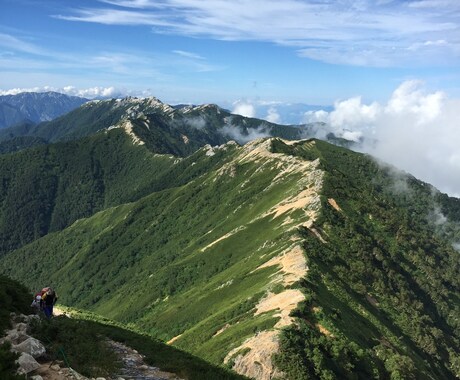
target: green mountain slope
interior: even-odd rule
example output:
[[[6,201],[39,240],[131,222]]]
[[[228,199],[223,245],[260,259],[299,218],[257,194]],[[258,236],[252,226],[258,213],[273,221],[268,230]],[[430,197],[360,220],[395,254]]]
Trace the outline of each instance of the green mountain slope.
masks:
[[[158,182],[159,176],[175,163],[172,157],[154,155],[145,148],[133,146],[131,139],[119,129],[106,134],[102,133],[79,141],[63,144],[49,145],[0,156],[0,170],[2,178],[2,185],[0,191],[0,253],[27,243],[52,231],[60,230],[80,218],[89,216],[97,211],[110,206],[134,200],[162,186]],[[151,173],[150,177],[142,175],[147,171]]]
[[[292,379],[313,378],[453,378],[459,371],[459,253],[451,246],[457,233],[455,208],[442,225],[429,222],[429,216],[441,209],[458,207],[458,201],[444,197],[427,185],[376,162],[369,157],[316,140],[287,143],[277,139],[255,141],[242,147],[230,142],[217,148],[207,147],[165,169],[168,175],[153,175],[149,166],[137,172],[132,181],[154,177],[159,179],[126,203],[106,203],[97,214],[76,221],[65,229],[48,234],[0,258],[0,272],[13,271],[14,277],[24,279],[33,288],[50,282],[58,289],[63,303],[93,311],[122,322],[131,323],[146,332],[218,364],[226,363],[241,373],[258,378],[278,376]],[[123,129],[138,137],[147,126],[139,121]],[[173,138],[174,148],[181,145]]]
[[[237,347],[243,338],[272,327],[279,322],[274,307],[254,318],[252,310],[270,288],[281,299],[294,297],[295,302],[285,302],[281,327],[289,323],[288,314],[303,297],[300,291],[290,288],[305,272],[305,260],[297,241],[296,221],[287,214],[293,213],[306,224],[311,223],[320,199],[313,200],[321,184],[321,173],[316,170],[317,163],[269,153],[270,140],[239,148],[236,144],[227,144],[218,149],[204,148],[189,158],[191,168],[198,170],[220,156],[219,165],[181,186],[154,193],[138,201],[101,212],[88,219],[78,221],[62,232],[49,235],[5,257],[1,265],[17,267],[20,260],[26,263],[14,273],[19,276],[26,275],[29,283],[36,287],[48,278],[60,291],[66,303],[82,308],[89,308],[99,313],[124,322],[133,322],[150,333],[166,340],[182,334],[175,344],[220,364],[233,346]],[[275,262],[265,268],[258,268],[277,255],[285,256],[299,267],[278,270]],[[311,205],[305,210],[297,209],[309,201]],[[47,263],[46,268],[36,264],[38,259]],[[232,324],[225,332],[215,334],[228,324]]]
[[[459,252],[454,250],[446,236],[442,240],[436,232],[436,221],[429,221],[439,205],[435,201],[440,196],[432,187],[374,161],[367,157],[317,141],[315,155],[320,156],[326,172],[322,193],[324,198],[321,215],[316,224],[326,243],[320,242],[314,235],[306,234],[304,243],[309,263],[309,270],[304,287],[308,301],[298,310],[299,326],[286,331],[278,361],[279,366],[294,379],[309,376],[332,376],[353,377],[355,373],[379,374],[388,373],[394,378],[452,378],[459,375],[459,348],[460,283],[458,275],[460,269]],[[300,143],[290,149],[280,148],[288,154],[311,156]],[[443,198],[446,204],[458,207],[460,200]],[[458,224],[445,220],[445,224],[458,232]],[[348,366],[337,368],[338,361],[350,362]],[[303,356],[303,365],[299,370],[298,356]]]
[[[98,376],[113,377],[119,372],[120,364],[117,357],[109,348],[106,343],[107,338],[123,343],[143,354],[147,362],[166,371],[173,372],[182,378],[200,380],[208,379],[237,380],[246,379],[226,369],[214,366],[197,357],[191,355],[164,344],[143,334],[127,329],[123,326],[114,322],[91,314],[72,311],[70,318],[64,316],[56,317],[49,321],[43,321],[33,324],[28,334],[42,341],[46,347],[48,360],[64,360],[64,365],[69,365],[78,372],[91,378]],[[2,301],[2,306],[0,310],[0,337],[11,325],[11,313],[28,315],[31,310],[30,303],[32,296],[22,284],[7,277],[0,275],[0,293]],[[11,352],[9,344],[0,344],[0,379],[16,380],[25,379],[25,375],[16,375],[17,366],[14,362],[19,355]],[[28,373],[27,378],[34,374]]]
[[[0,156],[0,173],[1,177],[0,198],[0,255],[12,249],[19,247],[51,232],[61,230],[80,218],[91,216],[96,212],[116,205],[137,200],[152,192],[180,185],[214,165],[214,159],[208,160],[205,165],[185,171],[184,167],[191,166],[188,162],[172,156],[153,153],[140,143],[133,143],[132,136],[127,134],[121,127],[79,140],[63,143],[47,145]],[[165,149],[158,145],[158,150],[165,152],[173,149],[164,143]]]

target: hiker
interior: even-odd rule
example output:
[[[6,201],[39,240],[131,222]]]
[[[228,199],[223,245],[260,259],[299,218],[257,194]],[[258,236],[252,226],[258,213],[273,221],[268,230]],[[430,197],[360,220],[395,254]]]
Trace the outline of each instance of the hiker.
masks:
[[[31,306],[33,310],[34,314],[38,314],[42,307],[41,297],[42,298],[41,292],[37,292],[39,293],[36,293],[32,303]]]
[[[50,286],[49,288],[45,288],[42,290],[42,294],[41,299],[42,308],[46,317],[50,319],[53,314],[53,307],[57,301],[58,298],[56,293]]]

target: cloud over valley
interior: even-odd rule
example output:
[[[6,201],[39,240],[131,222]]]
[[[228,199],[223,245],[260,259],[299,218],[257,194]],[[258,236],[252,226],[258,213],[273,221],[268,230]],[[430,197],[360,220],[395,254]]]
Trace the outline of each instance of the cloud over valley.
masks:
[[[367,104],[362,101],[361,96],[335,102],[333,111],[309,111],[305,113],[305,122],[321,121],[327,123],[336,135],[355,141],[363,141],[361,146],[362,150],[398,167],[452,195],[460,196],[460,156],[458,145],[460,138],[460,123],[458,117],[460,106],[460,99],[451,99],[442,91],[428,92],[421,81],[412,80],[403,82],[385,103],[374,102]]]

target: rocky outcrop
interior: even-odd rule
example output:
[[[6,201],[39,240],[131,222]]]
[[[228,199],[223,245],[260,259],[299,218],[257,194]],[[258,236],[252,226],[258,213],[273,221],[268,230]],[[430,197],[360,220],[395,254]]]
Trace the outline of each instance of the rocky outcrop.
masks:
[[[19,344],[15,345],[12,346],[12,350],[17,352],[26,353],[30,355],[34,358],[38,358],[42,356],[46,353],[46,350],[43,344],[38,340],[32,337],[30,337],[23,342]]]
[[[22,352],[20,357],[19,358],[16,362],[19,364],[19,368],[17,372],[20,374],[27,374],[39,368],[40,364],[37,362],[33,356],[25,352]]]
[[[5,336],[0,339],[0,343],[9,342],[11,345],[11,351],[21,354],[16,362],[19,364],[18,373],[21,374],[27,374],[39,368],[40,364],[35,360],[46,353],[46,349],[42,343],[36,339],[27,335],[27,330],[30,322],[39,318],[37,315],[31,315],[29,316],[12,314],[12,329],[7,331]]]

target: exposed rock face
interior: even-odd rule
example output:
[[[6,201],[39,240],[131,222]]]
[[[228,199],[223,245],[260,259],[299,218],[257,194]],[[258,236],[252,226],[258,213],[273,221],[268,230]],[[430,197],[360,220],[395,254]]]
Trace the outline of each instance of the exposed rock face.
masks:
[[[21,343],[12,347],[13,350],[18,352],[27,353],[33,357],[38,358],[42,356],[46,353],[46,350],[43,344],[38,340],[34,338],[30,337],[28,339]]]
[[[26,374],[35,370],[39,368],[40,364],[29,354],[23,352],[18,360],[16,361],[19,365],[18,373],[22,374]]]
[[[24,332],[20,332],[15,329],[13,329],[7,331],[5,336],[4,337],[0,339],[0,343],[4,343],[6,341],[10,342],[12,345],[16,345],[21,343],[28,339],[30,337]]]

